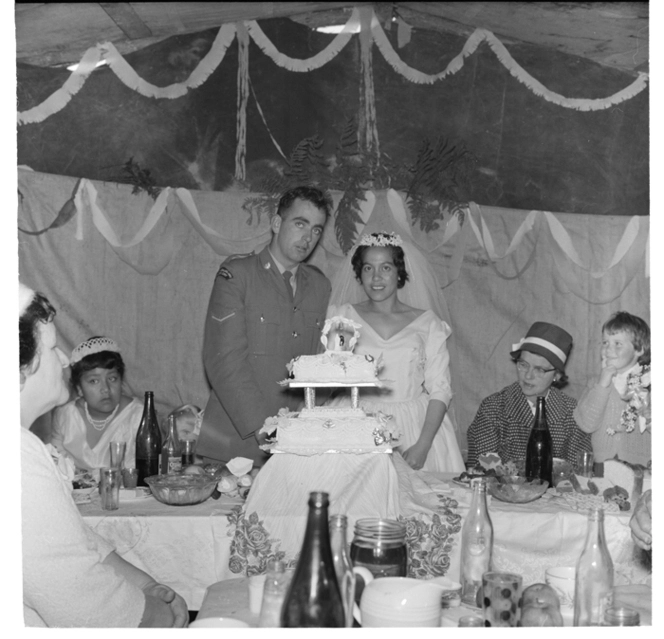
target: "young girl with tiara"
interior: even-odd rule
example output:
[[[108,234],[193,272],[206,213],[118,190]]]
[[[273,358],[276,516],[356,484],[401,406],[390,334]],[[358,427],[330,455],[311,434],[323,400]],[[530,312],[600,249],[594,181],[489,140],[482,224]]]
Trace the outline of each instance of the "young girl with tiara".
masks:
[[[591,380],[574,411],[574,417],[579,427],[584,431],[592,434],[591,438],[595,461],[602,462],[615,456],[624,461],[646,465],[651,459],[651,435],[650,398],[651,392],[650,369],[650,330],[648,324],[641,318],[622,311],[614,314],[602,327],[601,366],[598,377]]]
[[[114,340],[106,337],[95,336],[78,345],[72,352],[70,359],[71,365],[70,385],[77,395],[75,399],[55,410],[51,443],[62,453],[70,457],[78,469],[90,471],[110,465],[109,442],[127,442],[127,448],[124,463],[125,467],[133,467],[135,463],[135,438],[142,414],[143,407],[140,401],[123,393],[122,387],[125,366],[118,347]]]

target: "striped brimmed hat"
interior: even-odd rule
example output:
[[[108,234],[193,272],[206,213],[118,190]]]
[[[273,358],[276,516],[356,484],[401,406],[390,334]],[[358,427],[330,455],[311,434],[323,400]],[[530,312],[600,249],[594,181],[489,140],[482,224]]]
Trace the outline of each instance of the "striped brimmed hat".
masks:
[[[558,370],[563,370],[573,344],[573,338],[567,331],[553,324],[545,322],[535,322],[530,328],[526,336],[518,343],[513,345],[510,354],[513,358],[518,357],[519,353],[524,350],[544,357]]]

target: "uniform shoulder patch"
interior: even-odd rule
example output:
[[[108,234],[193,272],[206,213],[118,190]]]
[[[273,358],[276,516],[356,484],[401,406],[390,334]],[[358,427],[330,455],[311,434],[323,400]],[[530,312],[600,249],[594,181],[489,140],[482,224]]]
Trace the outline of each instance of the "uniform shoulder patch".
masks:
[[[233,274],[223,265],[222,265],[219,270],[217,274],[217,277],[223,277],[223,278],[228,280],[233,279]]]
[[[235,260],[245,258],[255,254],[252,252],[244,254],[233,254],[226,258],[226,259],[221,266],[216,276],[220,276],[228,280],[233,279],[233,273],[228,269],[226,265]]]

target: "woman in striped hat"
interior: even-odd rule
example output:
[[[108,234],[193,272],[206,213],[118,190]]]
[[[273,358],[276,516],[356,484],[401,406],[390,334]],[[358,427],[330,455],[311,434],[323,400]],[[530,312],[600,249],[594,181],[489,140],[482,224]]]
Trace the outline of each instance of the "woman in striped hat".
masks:
[[[580,430],[573,417],[576,400],[558,390],[566,384],[565,365],[572,347],[573,339],[567,331],[553,324],[545,322],[535,322],[530,328],[526,336],[516,344],[510,354],[515,366],[517,381],[484,399],[467,433],[469,449],[467,463],[470,468],[476,465],[479,455],[491,452],[496,453],[501,457],[502,463],[509,461],[519,462],[525,459],[527,443],[533,423],[537,397],[546,397],[547,419],[553,442],[554,456],[574,463],[578,452],[583,450],[592,451],[589,435]]]

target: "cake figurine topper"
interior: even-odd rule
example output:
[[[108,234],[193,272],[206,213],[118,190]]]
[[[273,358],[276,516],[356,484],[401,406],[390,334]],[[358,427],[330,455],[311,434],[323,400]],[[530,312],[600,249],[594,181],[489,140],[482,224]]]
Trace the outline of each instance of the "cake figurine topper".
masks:
[[[352,352],[359,337],[359,329],[361,325],[347,318],[340,316],[336,316],[326,320],[320,339],[326,351],[341,352]]]

